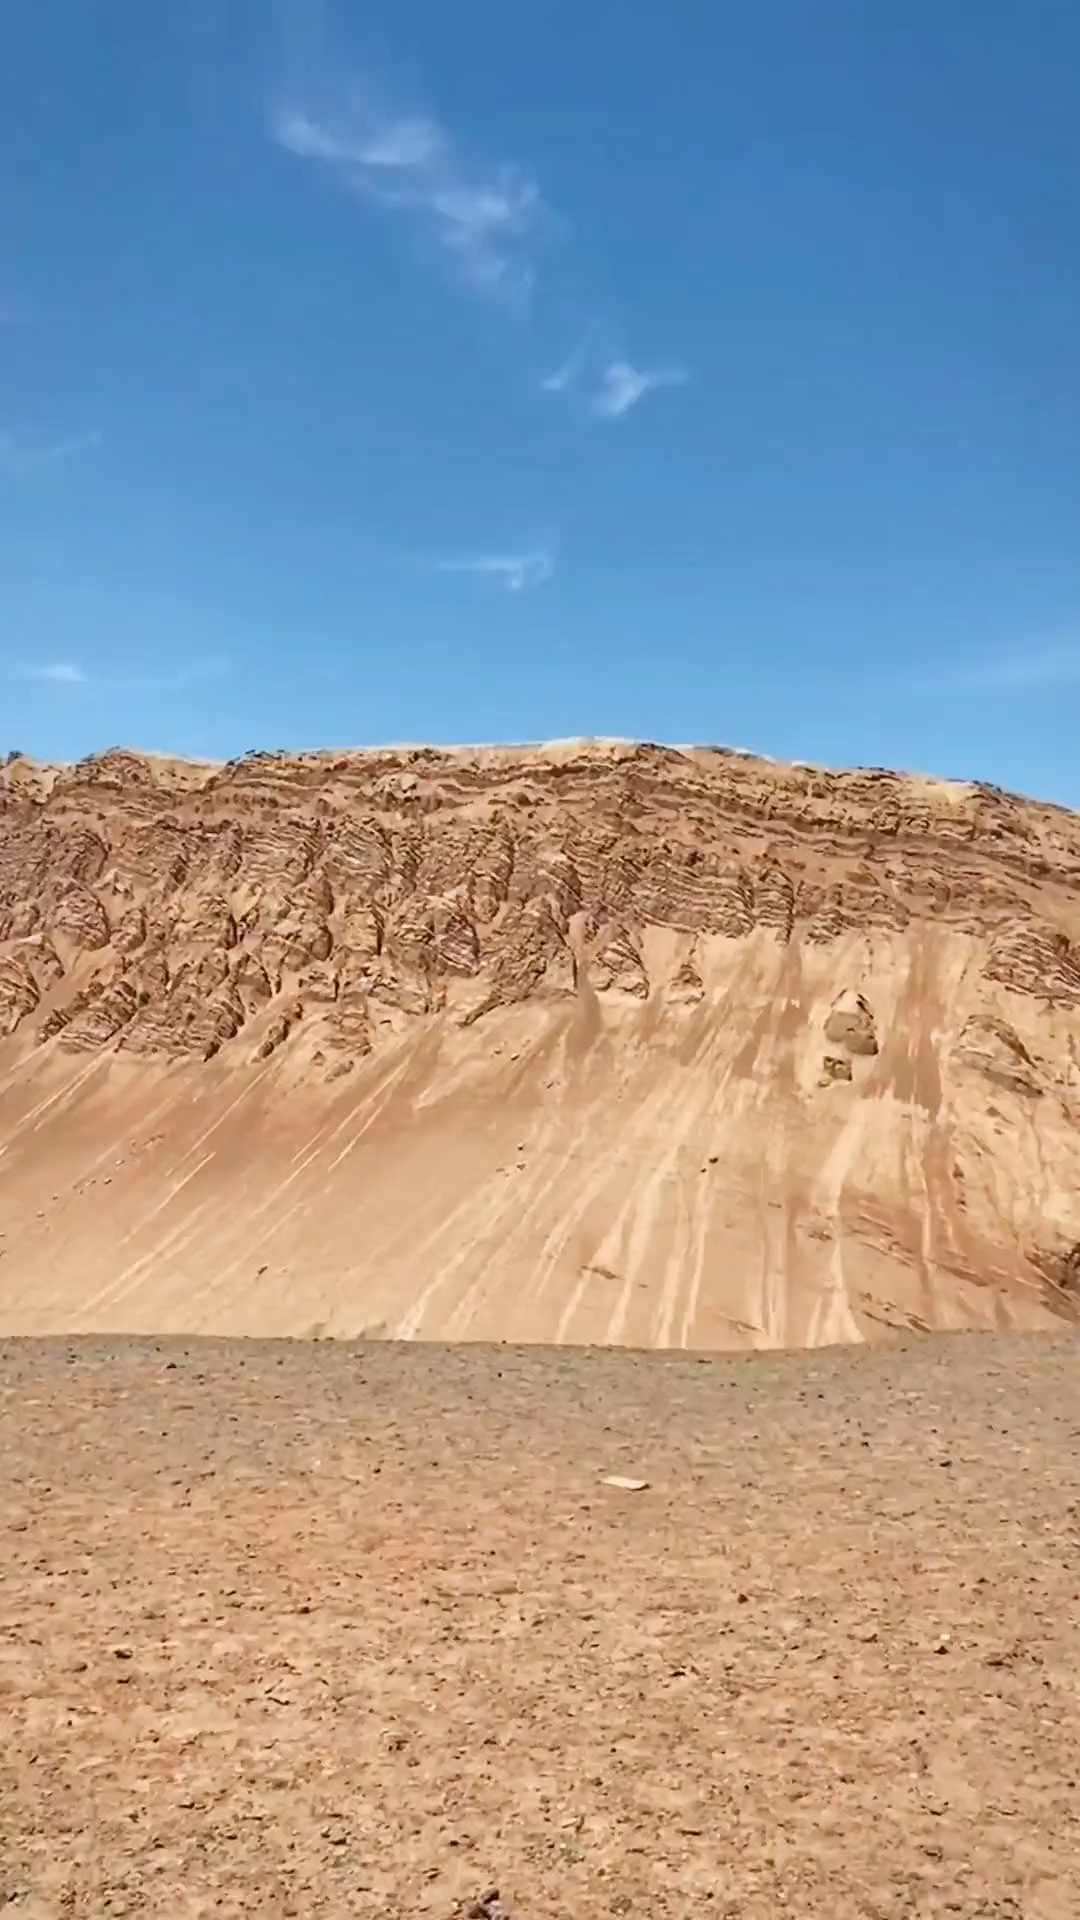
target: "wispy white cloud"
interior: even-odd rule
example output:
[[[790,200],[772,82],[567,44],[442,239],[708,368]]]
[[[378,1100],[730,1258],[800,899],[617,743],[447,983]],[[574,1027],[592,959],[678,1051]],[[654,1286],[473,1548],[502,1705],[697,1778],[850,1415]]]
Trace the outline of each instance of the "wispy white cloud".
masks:
[[[330,114],[317,114],[300,105],[285,106],[272,117],[272,134],[279,145],[299,158],[323,164],[335,172],[348,188],[373,204],[404,215],[433,246],[458,283],[473,292],[513,306],[528,302],[536,277],[535,252],[549,219],[538,186],[529,173],[511,164],[483,168],[470,163],[448,131],[429,116],[380,114],[363,94],[355,90]]]
[[[88,685],[89,677],[82,667],[71,661],[54,661],[40,665],[16,667],[14,671],[17,678],[35,681],[63,687],[78,687]]]
[[[689,379],[688,371],[675,363],[648,369],[638,368],[624,358],[611,358],[601,370],[598,387],[590,402],[590,412],[597,418],[612,420],[623,417],[652,391],[684,385]]]
[[[280,145],[302,158],[316,159],[341,167],[408,169],[433,165],[444,151],[444,138],[436,123],[421,117],[402,119],[337,131],[315,122],[306,112],[281,113],[274,121],[274,134]]]
[[[221,659],[200,659],[170,667],[148,670],[91,671],[74,661],[59,660],[38,664],[17,663],[7,669],[11,677],[60,689],[97,689],[113,692],[133,692],[160,695],[179,692],[228,673],[228,663]]]
[[[528,304],[536,283],[541,249],[562,231],[531,172],[518,164],[479,164],[453,132],[429,113],[391,111],[367,83],[328,69],[321,47],[300,59],[309,80],[285,89],[269,119],[270,136],[285,153],[328,172],[360,200],[404,222],[425,251],[464,289],[491,301],[518,308]],[[579,408],[598,420],[619,420],[650,394],[687,383],[690,373],[676,361],[639,368],[623,351],[617,333],[595,316],[584,324],[570,353],[538,382],[545,394],[574,396]],[[503,579],[517,591],[524,584],[512,566],[500,569]]]
[[[384,124],[374,132],[363,153],[363,164],[372,168],[429,168],[443,163],[448,157],[447,141],[440,127],[431,119],[421,116],[399,118]]]
[[[528,592],[544,584],[552,578],[555,570],[555,555],[549,548],[517,554],[491,554],[436,562],[440,572],[470,575],[486,578],[507,591],[518,593]]]
[[[561,364],[541,381],[541,391],[552,394],[564,394],[572,391],[584,373],[596,340],[596,325],[591,325],[585,331],[577,345]]]
[[[624,355],[598,339],[599,328],[593,323],[567,358],[540,382],[542,392],[555,395],[566,395],[581,390],[589,413],[596,419],[615,420],[624,416],[652,391],[684,385],[690,378],[688,371],[677,363],[666,363],[650,368],[639,368]]]
[[[30,475],[63,468],[78,457],[102,445],[103,435],[98,431],[48,442],[30,440],[9,431],[0,430],[0,472],[16,475]]]
[[[541,391],[553,394],[561,394],[570,390],[577,375],[578,369],[573,360],[568,360],[541,381]]]

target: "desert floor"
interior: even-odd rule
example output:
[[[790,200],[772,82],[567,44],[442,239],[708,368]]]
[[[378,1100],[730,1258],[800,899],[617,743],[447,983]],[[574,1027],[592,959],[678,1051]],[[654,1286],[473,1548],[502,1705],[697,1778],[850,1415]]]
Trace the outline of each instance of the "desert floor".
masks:
[[[616,1352],[309,1342],[17,1340],[0,1344],[0,1489],[5,1561],[0,1597],[0,1907],[19,1920],[101,1915],[464,1916],[580,1920],[609,1915],[817,1920],[1077,1920],[1080,1891],[1080,1340],[970,1334],[805,1355],[696,1358]],[[605,1486],[608,1473],[647,1479],[643,1492]]]

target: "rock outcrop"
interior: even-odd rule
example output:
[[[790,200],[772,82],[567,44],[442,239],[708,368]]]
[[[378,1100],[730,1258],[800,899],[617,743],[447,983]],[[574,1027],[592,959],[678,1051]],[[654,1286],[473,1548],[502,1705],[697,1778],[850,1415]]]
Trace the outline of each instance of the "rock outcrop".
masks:
[[[874,1056],[879,1050],[872,1010],[863,995],[849,988],[841,992],[834,1001],[825,1021],[825,1033],[828,1040],[851,1055]]]
[[[1078,1311],[1071,1249],[1080,1243],[1080,819],[979,785],[775,765],[720,750],[572,743],[548,748],[246,756],[225,766],[198,766],[115,750],[60,769],[12,756],[0,770],[0,1196],[7,1229],[0,1322],[109,1325],[130,1306],[139,1323],[297,1331],[299,1272],[317,1270],[323,1321],[342,1329],[732,1345],[866,1338],[899,1325],[1032,1324]],[[247,1295],[245,1235],[279,1250],[289,1284]],[[139,1136],[152,1109],[163,1158],[152,1189]],[[171,1274],[168,1312],[151,1304],[157,1270]],[[49,1308],[48,1275],[71,1275]],[[99,1184],[115,1138],[107,1202]]]

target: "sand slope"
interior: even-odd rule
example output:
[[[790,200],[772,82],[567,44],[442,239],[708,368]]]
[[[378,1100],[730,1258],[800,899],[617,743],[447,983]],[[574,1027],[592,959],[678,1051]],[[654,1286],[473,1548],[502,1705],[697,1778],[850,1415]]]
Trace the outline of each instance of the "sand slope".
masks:
[[[1077,1315],[1080,1249],[1080,820],[979,787],[775,766],[716,750],[568,745],[545,749],[253,757],[218,769],[115,753],[63,770],[13,759],[0,772],[0,1322],[5,1329],[348,1334],[734,1347],[873,1339],[896,1327],[1037,1326]]]

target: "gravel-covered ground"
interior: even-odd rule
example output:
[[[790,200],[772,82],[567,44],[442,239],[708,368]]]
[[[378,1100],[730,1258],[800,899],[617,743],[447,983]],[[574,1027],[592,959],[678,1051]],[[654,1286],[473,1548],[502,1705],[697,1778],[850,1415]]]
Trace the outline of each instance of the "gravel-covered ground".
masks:
[[[27,1916],[477,1916],[477,1920],[593,1920],[599,1916],[828,1920],[1078,1920],[1080,1889],[1080,1341],[965,1335],[801,1356],[699,1359],[618,1352],[306,1343],[28,1340],[0,1343],[0,1497],[6,1553],[0,1603],[0,1909]],[[649,1481],[638,1493],[605,1486],[611,1472]]]

